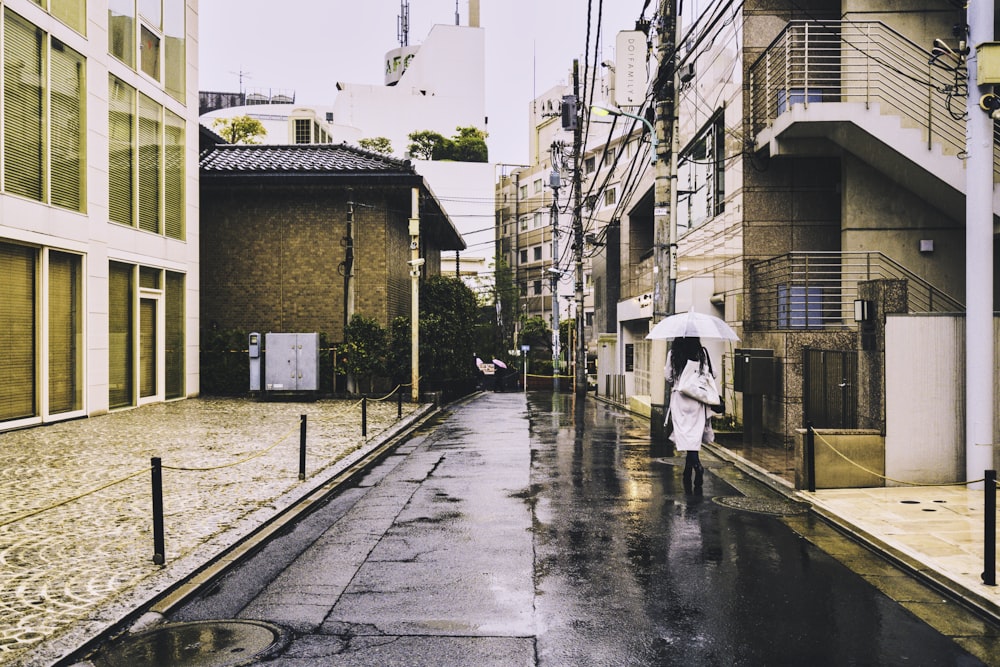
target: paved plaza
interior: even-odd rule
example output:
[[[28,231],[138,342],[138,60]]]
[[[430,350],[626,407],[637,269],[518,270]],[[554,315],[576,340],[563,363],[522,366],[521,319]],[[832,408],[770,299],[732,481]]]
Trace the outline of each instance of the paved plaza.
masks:
[[[84,642],[167,589],[360,457],[363,453],[431,408],[403,402],[400,420],[396,401],[367,401],[367,437],[363,437],[361,401],[329,400],[302,403],[203,398],[149,405],[105,415],[0,434],[0,664],[47,665],[66,647]],[[166,563],[161,566],[153,563],[151,457],[162,459]],[[299,481],[300,421],[307,414],[306,480]]]

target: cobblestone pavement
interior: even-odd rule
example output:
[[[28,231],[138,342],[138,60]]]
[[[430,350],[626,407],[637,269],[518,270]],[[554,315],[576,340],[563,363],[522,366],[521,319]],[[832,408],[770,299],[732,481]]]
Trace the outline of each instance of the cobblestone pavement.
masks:
[[[200,398],[150,405],[96,417],[0,434],[0,664],[49,665],[60,644],[80,644],[165,590],[347,465],[414,415],[421,406],[403,403],[403,421],[398,420],[396,402],[367,401],[367,438],[362,438],[360,401],[271,402],[231,399]],[[150,457],[162,458],[166,564],[153,564]],[[306,479],[299,481],[299,435],[301,414],[308,415]]]

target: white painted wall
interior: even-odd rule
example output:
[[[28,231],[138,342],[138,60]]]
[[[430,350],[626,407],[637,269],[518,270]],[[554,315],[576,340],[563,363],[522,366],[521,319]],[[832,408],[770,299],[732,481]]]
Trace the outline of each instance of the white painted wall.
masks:
[[[898,480],[925,484],[965,481],[964,395],[965,343],[965,321],[963,315],[888,315],[886,330],[886,476]],[[1000,338],[1000,318],[994,317],[994,345]],[[1000,371],[994,368],[994,387],[1000,385]],[[994,442],[1000,442],[1000,429],[994,425]]]

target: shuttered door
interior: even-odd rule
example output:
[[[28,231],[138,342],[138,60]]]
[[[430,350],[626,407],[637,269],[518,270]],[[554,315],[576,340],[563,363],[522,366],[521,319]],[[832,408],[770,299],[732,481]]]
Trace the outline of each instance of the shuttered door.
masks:
[[[160,233],[161,155],[161,108],[157,103],[140,93],[139,98],[138,143],[139,154],[138,191],[139,228],[149,232]]]
[[[82,335],[80,305],[81,259],[76,255],[50,251],[48,260],[49,292],[48,317],[48,360],[49,414],[55,414],[82,409],[81,356],[81,339]]]
[[[84,58],[53,37],[52,41],[50,62],[52,86],[51,91],[50,137],[51,149],[50,169],[51,175],[51,204],[78,211],[84,210],[84,196],[83,192],[84,178],[83,109],[82,92],[84,88]]]
[[[133,405],[132,336],[132,266],[111,262],[109,270],[109,404],[111,408]]]
[[[185,282],[183,273],[166,272],[165,307],[165,325],[166,333],[165,350],[166,398],[178,398],[184,396],[184,288]]]
[[[43,106],[44,92],[43,62],[44,32],[7,9],[4,16],[4,189],[8,192],[41,201],[43,197]]]
[[[134,225],[134,175],[135,153],[134,148],[135,90],[111,76],[109,85],[109,220],[127,225]]]
[[[0,292],[0,344],[3,348],[0,358],[0,421],[36,416],[35,318],[36,251],[30,248],[5,244],[0,244],[0,284],[3,288]]]

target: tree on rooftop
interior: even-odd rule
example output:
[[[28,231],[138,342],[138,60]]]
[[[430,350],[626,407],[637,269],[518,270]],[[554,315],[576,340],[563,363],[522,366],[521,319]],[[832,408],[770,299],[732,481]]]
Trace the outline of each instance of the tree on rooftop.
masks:
[[[217,118],[213,120],[212,127],[223,139],[232,144],[260,144],[262,137],[266,136],[266,130],[260,121],[247,115],[243,115],[230,118]]]
[[[386,155],[391,155],[393,151],[390,139],[380,136],[381,137],[362,138],[358,140],[359,146],[365,150]]]

